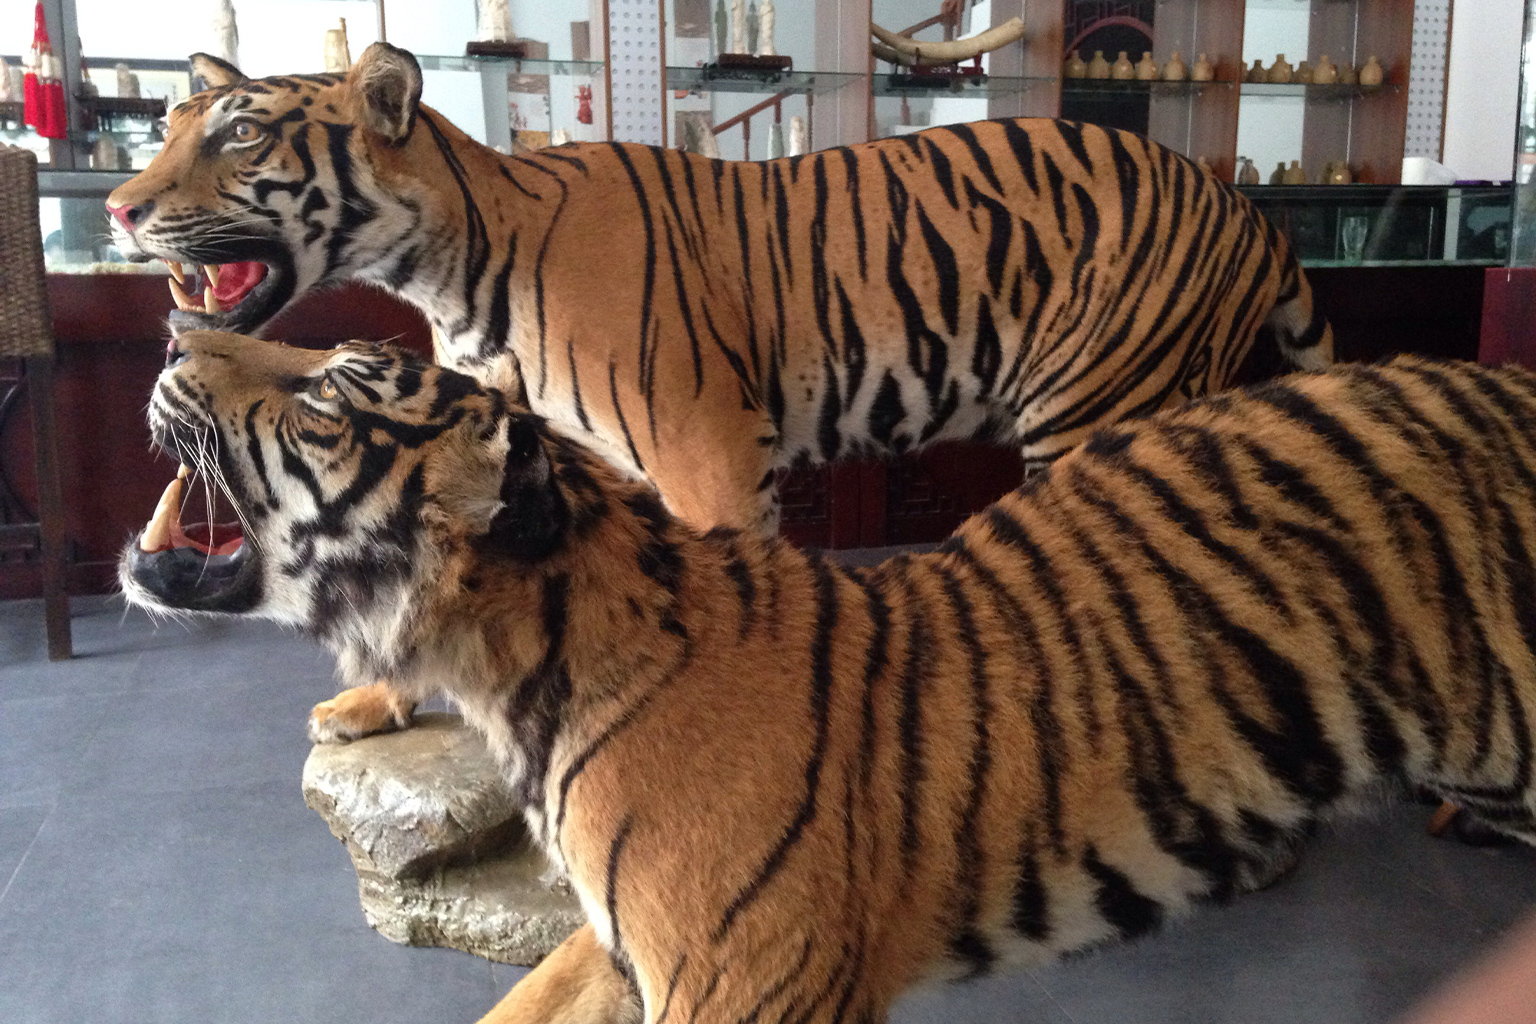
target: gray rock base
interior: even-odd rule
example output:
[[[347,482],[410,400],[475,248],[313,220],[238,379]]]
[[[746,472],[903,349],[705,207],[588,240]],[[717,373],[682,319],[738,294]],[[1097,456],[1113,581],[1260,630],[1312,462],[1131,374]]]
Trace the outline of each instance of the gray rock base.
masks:
[[[499,962],[532,966],[585,921],[578,900],[527,837],[520,813],[481,738],[452,714],[419,714],[412,729],[337,745],[316,745],[303,769],[303,797],[346,846],[357,870],[362,907],[368,923],[386,937],[403,944],[453,947]]]

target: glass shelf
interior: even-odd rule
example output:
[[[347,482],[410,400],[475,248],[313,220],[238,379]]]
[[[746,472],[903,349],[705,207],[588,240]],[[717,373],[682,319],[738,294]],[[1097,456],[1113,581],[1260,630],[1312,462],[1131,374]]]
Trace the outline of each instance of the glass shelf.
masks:
[[[667,88],[680,91],[747,93],[773,93],[783,91],[822,94],[834,92],[866,77],[857,73],[802,71],[793,70],[771,71],[748,69],[727,69],[715,67],[673,67],[666,68]]]
[[[1402,87],[1388,83],[1377,86],[1362,86],[1357,84],[1253,83],[1243,82],[1241,88],[1243,96],[1282,97],[1304,97],[1309,100],[1325,100],[1348,102],[1358,97],[1380,93],[1398,93]]]
[[[1048,77],[1011,77],[984,75],[941,76],[905,73],[884,72],[873,75],[872,91],[875,96],[955,96],[978,97],[1016,95],[1037,86],[1051,85],[1056,79]]]
[[[1201,81],[1162,81],[1069,78],[1062,80],[1062,92],[1065,97],[1099,97],[1119,95],[1197,95],[1208,89],[1234,89],[1239,83],[1223,80]]]
[[[470,72],[504,69],[510,72],[531,75],[570,76],[591,76],[602,72],[605,63],[598,61],[586,61],[456,55],[418,55],[417,60],[423,71],[447,71]]]

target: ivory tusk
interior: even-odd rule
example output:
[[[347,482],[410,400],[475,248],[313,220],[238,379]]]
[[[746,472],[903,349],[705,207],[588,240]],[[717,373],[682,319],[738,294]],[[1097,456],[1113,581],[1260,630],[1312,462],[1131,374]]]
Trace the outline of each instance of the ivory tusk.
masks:
[[[911,56],[916,64],[948,63],[962,61],[997,49],[1024,38],[1026,29],[1022,20],[1016,17],[1004,23],[964,39],[933,42],[921,42],[901,36],[870,22],[870,32],[881,42],[892,49]]]
[[[871,49],[874,57],[892,64],[909,67],[917,63],[912,55],[903,53],[876,40],[871,42]]]

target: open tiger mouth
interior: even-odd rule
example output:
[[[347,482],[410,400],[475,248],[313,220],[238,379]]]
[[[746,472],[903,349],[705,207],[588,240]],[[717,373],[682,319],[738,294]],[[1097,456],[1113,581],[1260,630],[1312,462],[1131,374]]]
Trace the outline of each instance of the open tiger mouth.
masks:
[[[190,272],[178,261],[162,259],[172,273],[168,285],[177,309],[170,314],[173,330],[209,329],[248,333],[262,326],[280,312],[292,294],[291,277],[279,265],[256,261],[240,261],[194,267]]]
[[[255,547],[247,544],[240,523],[217,524],[206,522],[183,526],[180,520],[184,485],[191,473],[185,464],[167,487],[148,523],[125,554],[124,572],[165,607],[196,611],[237,613],[251,610],[261,599],[261,579]]]

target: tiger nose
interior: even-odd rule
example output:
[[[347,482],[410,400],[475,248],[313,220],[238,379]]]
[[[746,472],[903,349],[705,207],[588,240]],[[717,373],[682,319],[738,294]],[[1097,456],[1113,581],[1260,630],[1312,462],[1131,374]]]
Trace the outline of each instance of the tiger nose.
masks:
[[[125,229],[131,230],[141,222],[153,211],[155,204],[154,200],[150,200],[142,204],[136,205],[113,205],[109,201],[106,205],[109,214],[117,219]]]

